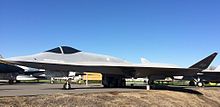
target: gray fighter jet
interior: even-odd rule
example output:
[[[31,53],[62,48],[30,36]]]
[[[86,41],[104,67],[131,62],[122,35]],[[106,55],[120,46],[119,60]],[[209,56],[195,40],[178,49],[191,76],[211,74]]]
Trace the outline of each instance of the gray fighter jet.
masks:
[[[13,84],[14,82],[15,79],[16,81],[16,76],[20,75],[18,74],[23,74],[24,72],[25,71],[21,68],[10,64],[3,63],[0,63],[0,79],[7,80],[8,80],[9,85],[10,84]]]
[[[61,46],[56,48],[40,53],[28,56],[15,57],[11,58],[1,59],[0,61],[6,63],[25,66],[40,69],[44,69],[49,71],[70,72],[68,71],[79,72],[97,72],[102,74],[102,83],[104,87],[125,87],[125,78],[146,78],[146,86],[149,89],[151,81],[153,81],[153,76],[161,77],[184,76],[193,76],[200,72],[208,67],[218,53],[214,53],[203,60],[199,62],[188,68],[183,68],[165,64],[154,64],[150,63],[144,64],[133,64],[127,61],[114,57],[110,56],[91,53],[84,52],[67,46]],[[68,79],[64,85],[64,89],[70,89],[70,84]]]

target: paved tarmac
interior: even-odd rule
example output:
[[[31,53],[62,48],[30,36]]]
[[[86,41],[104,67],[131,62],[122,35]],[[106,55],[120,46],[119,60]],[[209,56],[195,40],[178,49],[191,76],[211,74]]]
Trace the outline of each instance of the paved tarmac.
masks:
[[[39,83],[20,83],[12,85],[9,85],[5,83],[0,83],[0,97],[7,96],[20,96],[39,95],[48,94],[67,93],[74,93],[79,94],[86,93],[90,93],[109,92],[116,92],[114,91],[120,92],[145,91],[145,87],[141,86],[142,87],[138,87],[116,88],[103,88],[103,86],[99,84],[89,84],[88,86],[84,85],[73,84],[71,85],[72,89],[68,90],[66,90],[62,89],[63,85],[64,84],[57,84]],[[155,87],[154,86],[153,90],[164,90],[177,91],[190,93],[195,94],[201,94],[196,91],[196,90],[200,88],[197,87],[181,86],[159,86]],[[205,89],[220,89],[220,87],[202,87]]]
[[[98,84],[93,84],[87,85],[89,86],[83,85],[71,84],[71,88],[72,87],[70,90],[66,90],[62,89],[63,85],[64,84],[57,84],[39,83],[20,83],[12,85],[4,84],[0,84],[0,96],[19,96],[36,95],[48,94],[63,93],[80,93],[78,94],[84,93],[88,93],[105,92],[109,92],[118,91],[122,92],[129,91],[140,91],[144,89],[140,89],[122,88],[103,88],[103,86]]]

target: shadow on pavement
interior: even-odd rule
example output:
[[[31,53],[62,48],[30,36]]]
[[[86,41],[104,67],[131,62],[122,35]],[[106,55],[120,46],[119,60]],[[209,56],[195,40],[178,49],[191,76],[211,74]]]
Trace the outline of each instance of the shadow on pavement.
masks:
[[[162,85],[164,86],[158,85],[153,85],[155,86],[151,86],[151,90],[166,90],[171,91],[182,92],[186,93],[200,95],[204,95],[198,91],[195,90],[195,89],[184,86],[168,86]],[[86,89],[90,90],[91,89],[110,89],[118,91],[117,89],[123,89],[123,88],[105,88],[104,87],[100,85],[101,86],[80,86],[74,87],[73,85],[71,89],[68,90],[75,90]],[[147,88],[144,86],[136,86],[130,87],[132,86],[127,86],[126,88],[125,86],[124,89],[140,89],[143,90],[141,89],[145,90]],[[64,90],[66,89],[62,89],[62,87],[58,88],[47,88],[43,90]]]
[[[102,87],[70,87],[72,88],[67,90],[68,92],[68,90],[72,90],[85,89],[105,89]],[[42,90],[65,90],[67,89],[63,89],[62,87],[58,88],[46,88]]]
[[[187,89],[187,87],[185,86],[173,86],[159,85],[153,85],[152,87],[151,85],[151,90],[163,90],[174,91],[187,93],[199,95],[204,95],[198,91],[197,91],[193,89]],[[146,89],[146,87],[144,86],[136,86],[134,87],[129,87],[127,88],[140,89]]]
[[[198,91],[193,87],[181,86],[174,86],[158,85],[152,85],[151,88],[151,90],[163,90],[174,91],[187,93],[199,95],[204,95]],[[75,90],[86,89],[90,90],[88,89],[112,89],[112,90],[116,89],[116,91],[118,91],[117,89],[121,89],[123,88],[105,88],[101,85],[91,85],[87,86],[83,85],[72,85],[70,90]],[[124,87],[124,89],[138,89],[143,90],[141,89],[145,90],[147,88],[144,86],[126,86],[128,87]],[[56,88],[58,87],[50,87],[42,89],[40,90],[64,90],[66,89],[62,89],[63,84],[60,84],[60,87]],[[48,84],[46,83],[18,83],[13,85],[24,85],[37,84],[35,85],[42,84]],[[7,88],[3,89],[0,89],[1,90],[15,90],[17,89],[12,89]],[[9,84],[0,84],[0,86],[3,85],[1,86],[7,85]]]

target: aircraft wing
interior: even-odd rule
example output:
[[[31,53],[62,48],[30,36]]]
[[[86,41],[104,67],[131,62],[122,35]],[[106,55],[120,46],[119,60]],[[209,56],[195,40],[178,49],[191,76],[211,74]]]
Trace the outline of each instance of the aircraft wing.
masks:
[[[22,73],[25,71],[23,69],[19,67],[9,63],[4,63],[0,61],[0,73]]]
[[[155,66],[140,65],[126,64],[101,63],[96,63],[96,64],[92,62],[90,63],[69,63],[65,62],[43,61],[36,61],[38,60],[32,61],[18,61],[20,60],[13,61],[9,61],[2,59],[0,59],[0,63],[7,64],[21,65],[33,68],[49,70],[50,71],[60,71],[67,72],[71,71],[78,72],[96,72],[104,74],[117,75],[122,75],[126,77],[144,77],[153,75],[166,76],[194,76],[199,72],[200,72],[208,67],[216,56],[217,54],[218,53],[214,53],[209,56],[190,67],[188,68],[163,67]]]
[[[43,69],[51,71],[68,71],[87,72],[96,72],[104,74],[121,75],[125,76],[126,77],[144,77],[153,75],[168,76],[193,76],[197,74],[199,72],[201,72],[201,70],[196,68],[174,68],[156,67],[151,67],[140,65],[118,65],[100,64],[80,64],[62,63],[58,63],[32,62],[17,61],[15,62],[8,62],[6,63],[10,63],[18,65],[22,65],[25,66],[39,69]]]

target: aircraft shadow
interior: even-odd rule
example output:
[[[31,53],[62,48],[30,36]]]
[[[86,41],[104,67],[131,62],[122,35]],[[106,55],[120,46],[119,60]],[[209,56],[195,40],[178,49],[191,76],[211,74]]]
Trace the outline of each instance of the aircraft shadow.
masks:
[[[199,95],[203,95],[203,94],[196,90],[195,89],[184,86],[168,86],[162,85],[164,86],[160,85],[153,85],[152,87],[151,85],[151,90],[165,90],[172,91],[181,92],[193,94]],[[72,86],[72,88],[68,90],[75,90],[86,89],[90,90],[91,89],[115,89],[117,91],[118,91],[117,89],[123,89],[121,88],[105,88],[101,86],[84,87],[76,87]],[[130,87],[132,86],[126,86],[128,87],[124,87],[124,89],[141,89],[145,90],[147,88],[144,86],[136,86]],[[43,90],[64,90],[66,89],[56,88],[47,88],[45,89]]]
[[[193,94],[200,95],[204,95],[198,91],[194,90],[196,89],[191,89],[190,87],[190,89],[185,86],[173,86],[159,85],[153,85],[152,87],[151,85],[151,90],[165,90],[172,91],[181,92]],[[130,87],[128,88],[139,89],[146,89],[146,87],[144,86],[136,86],[134,87]]]
[[[18,89],[12,89],[6,88],[8,89],[0,89],[0,91],[4,91],[15,90],[20,90]]]
[[[84,89],[106,89],[103,87],[70,87],[72,88],[67,90],[71,90]],[[44,89],[42,90],[64,90],[66,89],[58,88],[46,88]]]

